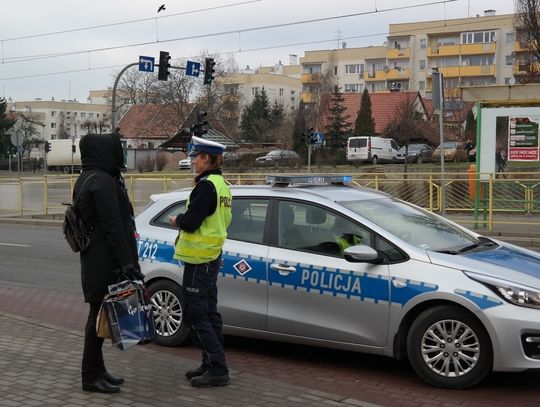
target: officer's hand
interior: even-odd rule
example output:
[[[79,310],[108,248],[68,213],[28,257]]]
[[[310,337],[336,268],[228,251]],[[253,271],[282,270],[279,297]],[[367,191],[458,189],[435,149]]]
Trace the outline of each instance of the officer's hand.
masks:
[[[142,273],[138,264],[134,265],[133,264],[123,265],[120,274],[121,276],[125,276],[128,279],[132,281],[137,280],[144,281],[144,276]]]

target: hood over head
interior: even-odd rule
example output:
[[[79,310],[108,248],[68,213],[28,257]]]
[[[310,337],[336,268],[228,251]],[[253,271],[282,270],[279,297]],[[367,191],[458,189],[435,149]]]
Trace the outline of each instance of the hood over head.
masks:
[[[121,170],[125,169],[124,160],[124,153],[120,139],[117,133],[110,134],[89,134],[82,137],[79,145],[83,170],[100,169],[114,175],[118,174]]]

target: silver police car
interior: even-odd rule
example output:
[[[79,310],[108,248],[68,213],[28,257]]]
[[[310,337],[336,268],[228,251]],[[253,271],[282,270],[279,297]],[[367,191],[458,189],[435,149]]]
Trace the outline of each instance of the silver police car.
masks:
[[[521,371],[540,368],[540,254],[479,235],[444,218],[375,190],[350,186],[351,177],[275,177],[266,186],[231,186],[233,218],[223,252],[223,263],[219,280],[219,305],[228,334],[351,350],[408,359],[419,376],[434,386],[459,389],[475,386],[491,371]],[[190,332],[183,319],[182,264],[173,259],[173,245],[178,232],[168,223],[168,217],[183,213],[190,189],[151,196],[151,204],[137,217],[139,257],[152,298],[159,344],[169,346],[180,345]]]

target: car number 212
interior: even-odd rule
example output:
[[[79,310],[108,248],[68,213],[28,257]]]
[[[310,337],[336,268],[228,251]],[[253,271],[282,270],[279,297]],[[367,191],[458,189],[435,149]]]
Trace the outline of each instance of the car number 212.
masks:
[[[146,241],[146,242],[139,241],[138,244],[138,253],[139,257],[146,258],[153,260],[155,260],[155,256],[158,249],[158,247],[157,243],[150,242]]]

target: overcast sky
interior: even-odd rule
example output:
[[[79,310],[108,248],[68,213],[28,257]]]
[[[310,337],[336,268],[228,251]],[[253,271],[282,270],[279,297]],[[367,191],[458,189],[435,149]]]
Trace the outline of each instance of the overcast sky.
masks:
[[[513,13],[513,0],[459,0],[445,2],[434,0],[202,0],[189,2],[176,0],[0,0],[0,96],[18,101],[36,99],[76,99],[84,103],[90,90],[105,89],[112,86],[114,73],[122,67],[138,60],[139,55],[155,56],[157,61],[160,50],[169,51],[173,59],[181,57],[194,59],[202,50],[223,55],[224,59],[233,58],[240,68],[275,65],[279,60],[288,65],[290,53],[302,57],[305,50],[333,49],[343,42],[349,47],[383,45],[390,23],[474,17],[487,9],[495,9],[499,15]],[[318,21],[272,28],[264,27],[310,20]],[[52,58],[48,55],[77,52],[76,54]],[[115,24],[124,23],[98,28],[75,31],[70,30]],[[164,3],[166,9],[157,13],[159,6]],[[21,57],[34,60],[21,61]],[[358,14],[348,17],[330,18]]]

